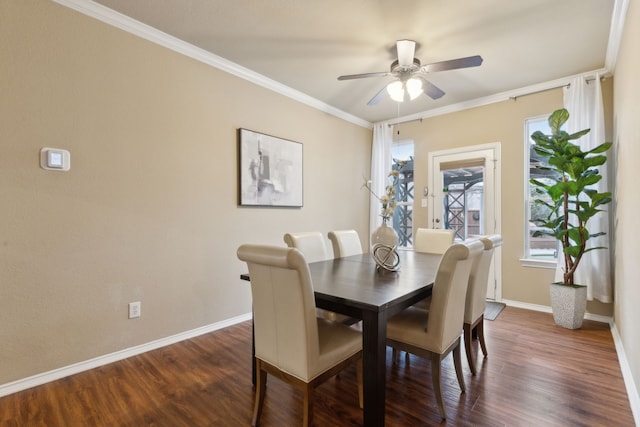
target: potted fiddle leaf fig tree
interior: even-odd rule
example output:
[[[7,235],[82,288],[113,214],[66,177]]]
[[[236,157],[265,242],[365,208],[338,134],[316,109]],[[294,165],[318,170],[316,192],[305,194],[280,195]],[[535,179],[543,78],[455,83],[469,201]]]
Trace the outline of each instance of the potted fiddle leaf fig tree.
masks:
[[[534,150],[540,156],[546,159],[547,165],[540,168],[547,171],[547,179],[530,179],[538,196],[534,199],[534,203],[544,205],[548,213],[546,217],[532,221],[541,227],[533,233],[533,237],[544,236],[552,236],[559,241],[562,251],[559,255],[559,261],[564,263],[562,282],[552,283],[550,293],[555,324],[571,329],[581,328],[586,308],[586,286],[574,283],[574,276],[586,252],[604,248],[602,247],[588,247],[587,242],[605,232],[590,233],[588,227],[590,220],[602,212],[602,206],[612,201],[611,192],[598,192],[594,187],[602,178],[597,167],[605,164],[607,158],[604,154],[611,146],[612,142],[605,142],[592,149],[585,151],[572,142],[589,133],[591,129],[586,129],[570,134],[561,129],[570,116],[566,109],[560,109],[553,112],[548,119],[551,135],[546,135],[540,131],[534,132],[531,137],[535,143]]]

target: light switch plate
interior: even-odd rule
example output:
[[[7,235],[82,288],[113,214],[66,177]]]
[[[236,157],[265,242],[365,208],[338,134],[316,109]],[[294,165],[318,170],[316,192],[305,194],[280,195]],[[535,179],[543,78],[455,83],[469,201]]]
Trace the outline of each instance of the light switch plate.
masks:
[[[40,150],[40,167],[46,170],[61,171],[68,171],[70,168],[70,154],[68,150],[60,149],[45,147]]]
[[[61,151],[57,150],[48,150],[47,153],[47,166],[50,168],[62,169],[63,167],[63,154]]]

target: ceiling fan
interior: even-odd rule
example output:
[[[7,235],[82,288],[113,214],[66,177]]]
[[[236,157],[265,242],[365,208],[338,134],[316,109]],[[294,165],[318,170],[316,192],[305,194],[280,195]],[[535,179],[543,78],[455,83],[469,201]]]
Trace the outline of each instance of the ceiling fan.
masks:
[[[395,76],[397,79],[387,85],[374,96],[367,104],[371,106],[376,104],[382,99],[387,91],[392,99],[398,102],[403,102],[407,94],[412,101],[423,92],[435,101],[446,93],[426,79],[423,75],[427,73],[480,66],[484,60],[478,55],[450,60],[422,65],[419,59],[414,57],[416,41],[410,40],[398,40],[396,46],[398,59],[393,61],[388,72],[377,72],[339,76],[337,80],[347,80],[374,77]]]

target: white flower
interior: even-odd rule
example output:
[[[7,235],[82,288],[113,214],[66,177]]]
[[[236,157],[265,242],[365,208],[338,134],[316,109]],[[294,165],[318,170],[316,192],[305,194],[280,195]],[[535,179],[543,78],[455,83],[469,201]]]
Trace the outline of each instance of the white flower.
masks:
[[[396,194],[395,186],[399,178],[399,172],[396,170],[392,170],[387,176],[392,178],[393,182],[385,186],[385,193],[382,197],[375,194],[371,188],[372,182],[371,180],[366,180],[362,186],[367,188],[371,194],[381,202],[381,216],[384,223],[393,216],[395,207],[397,206],[397,202],[393,199]]]

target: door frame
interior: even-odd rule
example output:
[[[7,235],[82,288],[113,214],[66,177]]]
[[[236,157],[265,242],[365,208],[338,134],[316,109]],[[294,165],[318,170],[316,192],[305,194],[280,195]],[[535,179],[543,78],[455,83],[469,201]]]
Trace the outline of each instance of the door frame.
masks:
[[[492,197],[485,198],[485,206],[490,202],[493,212],[493,228],[490,219],[486,217],[485,230],[486,234],[501,234],[501,146],[500,142],[484,144],[437,151],[428,153],[428,188],[430,188],[430,208],[428,212],[428,224],[433,228],[436,207],[442,207],[442,188],[435,188],[436,176],[441,171],[436,169],[434,165],[438,163],[469,160],[485,159],[485,171],[492,167],[493,174]],[[494,259],[492,265],[494,281],[494,298],[496,302],[502,300],[502,250],[499,246],[494,252]],[[485,196],[488,193],[485,186]]]

